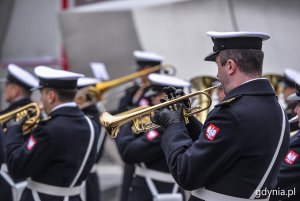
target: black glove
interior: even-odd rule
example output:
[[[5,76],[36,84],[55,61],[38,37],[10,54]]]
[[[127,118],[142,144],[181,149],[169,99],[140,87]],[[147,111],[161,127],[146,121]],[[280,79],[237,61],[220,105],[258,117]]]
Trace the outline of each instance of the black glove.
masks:
[[[183,109],[184,105],[182,104],[177,104],[177,110],[175,111],[170,110],[166,108],[161,109],[163,110],[155,111],[155,115],[151,117],[152,122],[161,126],[164,128],[166,128],[172,124],[178,122],[183,122]]]
[[[184,91],[181,89],[176,89],[175,93],[174,91],[174,96],[178,98],[178,97],[183,96],[185,95]],[[186,100],[182,101],[185,107],[186,108],[190,108],[191,107],[191,103],[189,99],[184,99]]]
[[[164,87],[163,90],[166,94],[169,100],[170,99],[171,99],[175,97],[174,94],[176,90],[176,88],[172,87],[168,86],[170,87]]]
[[[19,119],[14,118],[10,120],[6,123],[6,128],[12,127],[13,126],[17,126],[15,125],[20,126],[21,126],[26,122],[27,118],[28,117],[24,116]]]

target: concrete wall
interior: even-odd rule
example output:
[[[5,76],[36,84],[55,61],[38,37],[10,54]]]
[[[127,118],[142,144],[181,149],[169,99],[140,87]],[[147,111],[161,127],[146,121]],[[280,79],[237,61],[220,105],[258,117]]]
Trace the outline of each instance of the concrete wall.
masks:
[[[90,62],[102,62],[106,64],[108,72],[111,78],[119,77],[133,71],[134,61],[132,55],[132,50],[141,49],[133,22],[131,12],[127,10],[123,11],[80,13],[64,12],[59,16],[62,34],[72,70],[86,74],[91,77],[92,73],[89,67]]]
[[[265,52],[264,72],[269,72],[282,73],[285,67],[294,68],[300,70],[300,67],[296,58],[298,54],[297,48],[300,44],[300,39],[297,35],[300,30],[300,1],[295,0],[283,1],[277,0],[269,1],[251,0],[253,1],[239,0],[229,1],[207,0],[194,0],[156,8],[149,8],[132,11],[142,47],[147,50],[155,51],[166,56],[166,62],[172,63],[178,67],[178,76],[188,79],[196,75],[200,75],[204,74],[215,75],[216,71],[215,64],[203,61],[203,59],[208,53],[212,51],[212,43],[209,37],[206,36],[206,32],[210,30],[219,31],[260,31],[270,33],[271,39],[265,42],[263,49]]]
[[[61,39],[60,32],[58,24],[57,15],[60,10],[60,1],[56,0],[55,1],[41,0],[15,0],[6,33],[5,39],[1,48],[2,62],[11,61],[24,61],[36,59],[45,59],[50,58],[60,59]]]

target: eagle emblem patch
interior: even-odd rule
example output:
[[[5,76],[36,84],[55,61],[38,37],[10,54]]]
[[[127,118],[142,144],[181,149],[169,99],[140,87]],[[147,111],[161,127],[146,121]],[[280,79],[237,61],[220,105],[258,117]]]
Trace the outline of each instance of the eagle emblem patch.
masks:
[[[26,146],[29,151],[31,151],[36,144],[37,143],[33,136],[31,135],[28,141]]]
[[[155,138],[159,136],[159,134],[156,130],[152,130],[148,132],[147,132],[146,136],[149,141],[153,141]]]
[[[294,164],[296,160],[299,156],[297,153],[292,150],[290,150],[288,154],[286,156],[284,160],[287,164],[293,165]]]
[[[207,127],[206,132],[206,138],[211,141],[213,141],[220,130],[220,129],[213,124],[212,123]]]

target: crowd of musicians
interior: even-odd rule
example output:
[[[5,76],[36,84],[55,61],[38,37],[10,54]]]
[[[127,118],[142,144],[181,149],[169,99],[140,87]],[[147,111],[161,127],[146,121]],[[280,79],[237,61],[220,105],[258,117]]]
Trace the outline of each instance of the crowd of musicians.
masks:
[[[78,73],[42,66],[35,67],[33,74],[14,64],[8,65],[5,87],[2,93],[9,106],[0,112],[0,166],[0,201],[101,201],[101,188],[96,166],[103,155],[103,147],[107,134],[113,135],[119,153],[125,165],[119,201],[197,201],[288,200],[300,200],[300,135],[298,118],[300,114],[300,73],[294,69],[285,69],[281,76],[263,76],[263,43],[271,37],[267,34],[260,32],[207,32],[213,43],[213,51],[203,59],[209,62],[215,62],[218,74],[205,87],[202,94],[211,98],[213,89],[218,98],[218,103],[210,107],[206,99],[200,99],[198,95],[190,98],[192,84],[169,72],[152,69],[163,66],[163,57],[152,52],[134,51],[132,57],[136,60],[137,72],[141,72],[134,80],[134,84],[125,91],[125,95],[119,100],[119,107],[114,111],[100,111],[98,105],[103,95],[96,86],[101,82],[95,78],[90,78]],[[40,91],[40,104],[35,104],[30,97],[35,89]],[[208,104],[206,108],[196,113],[191,112],[193,107],[202,106]],[[145,108],[151,110],[148,116],[138,116]],[[113,118],[120,119],[121,125],[110,125]],[[136,114],[132,119],[129,114]],[[136,136],[138,128],[142,128]],[[284,104],[279,100],[283,97]],[[202,112],[206,115],[198,116]],[[147,128],[150,124],[155,126]]]

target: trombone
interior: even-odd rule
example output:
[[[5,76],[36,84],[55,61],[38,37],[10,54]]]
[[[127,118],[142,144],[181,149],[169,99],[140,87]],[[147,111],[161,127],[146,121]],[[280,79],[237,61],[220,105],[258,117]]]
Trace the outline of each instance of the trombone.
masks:
[[[115,138],[118,134],[120,126],[121,126],[130,121],[133,121],[133,125],[132,129],[135,134],[138,134],[142,132],[146,132],[153,129],[159,128],[160,126],[153,123],[150,117],[153,116],[155,111],[161,108],[174,106],[175,104],[188,99],[195,96],[202,95],[206,96],[210,100],[205,108],[197,107],[184,108],[183,115],[185,123],[188,124],[188,117],[201,112],[209,108],[211,104],[211,97],[207,92],[221,86],[220,82],[219,84],[213,86],[201,91],[199,91],[179,97],[168,100],[167,101],[154,106],[144,108],[134,112],[128,114],[122,115],[114,115],[116,116],[111,115],[107,112],[104,112],[100,117],[100,122],[101,124],[112,138]]]
[[[11,120],[15,119],[16,121],[20,121],[21,119],[25,117],[26,119],[25,123],[22,126],[22,130],[24,135],[29,134],[30,132],[40,120],[41,110],[37,103],[31,103],[24,106],[14,110],[6,113],[2,115],[0,115],[0,123],[2,126],[9,122]]]
[[[163,72],[170,71],[171,74],[172,72],[172,68],[174,72],[175,70],[174,66],[167,64],[163,64],[165,65],[159,65],[139,71],[135,73],[113,80],[104,82],[100,82],[96,84],[96,86],[85,87],[85,88],[78,90],[77,95],[79,97],[84,97],[86,100],[88,96],[91,100],[91,101],[82,107],[86,107],[97,102],[102,100],[103,98],[103,94],[108,90],[112,88],[138,78],[149,74],[161,71]]]

